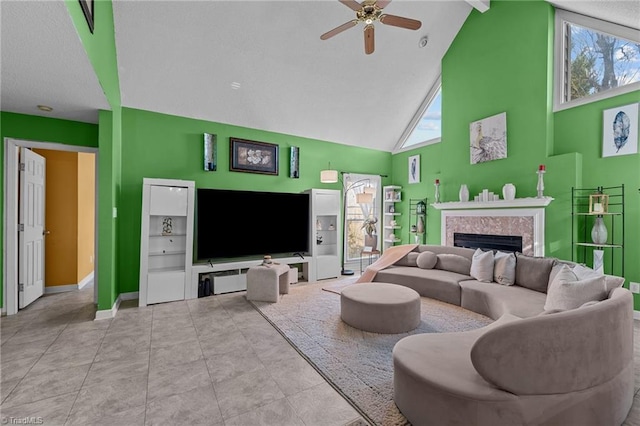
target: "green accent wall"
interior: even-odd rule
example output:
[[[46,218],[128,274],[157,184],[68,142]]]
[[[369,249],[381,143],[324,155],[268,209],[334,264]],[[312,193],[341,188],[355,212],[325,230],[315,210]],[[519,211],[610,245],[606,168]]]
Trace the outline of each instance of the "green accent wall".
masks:
[[[358,173],[391,174],[391,157],[390,153],[260,130],[133,109],[123,108],[122,117],[122,183],[119,206],[119,282],[118,293],[138,291],[139,281],[140,237],[142,204],[142,181],[144,177],[193,180],[197,187],[298,193],[311,188],[340,189],[340,184],[320,184],[320,171],[327,168],[330,161],[333,169]],[[279,175],[275,176],[229,171],[229,137],[279,144]],[[203,133],[217,134],[217,172],[207,172],[203,170],[204,156]],[[289,178],[289,158],[291,146],[298,146],[300,150],[300,179]],[[259,221],[260,206],[253,206],[256,210],[256,216]],[[391,179],[386,177],[382,184],[391,184]],[[221,223],[221,233],[228,236],[228,230],[223,229]],[[220,208],[224,208],[225,200],[220,200]]]
[[[537,170],[539,164],[546,164],[545,194],[555,199],[546,209],[545,255],[566,259],[572,259],[571,230],[571,187],[610,186],[624,184],[626,189],[625,278],[629,281],[640,282],[640,246],[636,243],[640,234],[639,212],[640,154],[601,159],[602,129],[602,110],[639,101],[639,91],[555,113],[552,106],[553,92],[553,59],[554,9],[549,3],[541,1],[509,1],[493,0],[489,10],[483,14],[473,10],[442,61],[442,142],[393,155],[392,163],[394,182],[404,187],[403,199],[427,197],[433,202],[435,179],[440,179],[441,201],[457,201],[460,184],[468,184],[471,197],[486,188],[500,195],[503,184],[510,182],[517,187],[517,197],[536,196]],[[507,134],[508,158],[472,165],[469,156],[469,123],[502,112],[507,112]],[[440,210],[428,207],[427,243],[440,244]],[[408,185],[408,156],[421,154],[421,183]],[[408,233],[409,219],[405,213],[403,217],[403,242],[410,242]],[[640,309],[640,297],[635,296],[635,309]],[[402,203],[402,212],[407,213],[408,204]]]
[[[98,126],[93,124],[35,116],[6,112],[0,112],[0,133],[4,145],[4,138],[10,138],[43,142],[51,142],[77,146],[98,147]],[[4,223],[4,172],[0,176],[0,214]],[[3,286],[0,286],[0,305],[4,304]],[[4,165],[4,146],[0,151],[0,164]],[[0,261],[0,276],[4,276],[4,265]],[[0,234],[4,242],[4,228],[0,226]]]
[[[117,209],[120,189],[121,163],[121,101],[114,26],[112,0],[94,1],[94,32],[91,33],[78,0],[65,0],[68,11],[112,111],[99,111],[100,139],[100,153],[98,161],[99,184],[98,193],[98,214],[100,226],[97,232],[98,242],[97,264],[98,310],[110,310],[117,296],[118,244],[118,218],[113,216],[113,209]]]

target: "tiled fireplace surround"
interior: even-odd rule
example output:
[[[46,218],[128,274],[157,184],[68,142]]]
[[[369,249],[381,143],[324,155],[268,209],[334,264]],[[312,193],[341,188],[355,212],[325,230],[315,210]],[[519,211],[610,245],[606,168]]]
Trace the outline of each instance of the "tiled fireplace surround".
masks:
[[[447,246],[454,246],[454,232],[479,234],[521,236],[523,248],[522,252],[527,255],[544,256],[544,208],[500,208],[496,209],[441,210],[441,241]]]

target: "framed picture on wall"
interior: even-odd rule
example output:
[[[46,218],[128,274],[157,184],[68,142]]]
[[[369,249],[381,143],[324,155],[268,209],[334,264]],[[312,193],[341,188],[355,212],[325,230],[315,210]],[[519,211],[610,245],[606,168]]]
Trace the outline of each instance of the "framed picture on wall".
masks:
[[[638,152],[638,137],[639,103],[632,104],[604,110],[603,115],[603,140],[602,157],[616,156],[634,154]]]
[[[88,25],[91,33],[95,32],[94,31],[94,0],[79,0],[82,10]]]
[[[279,148],[277,144],[266,143],[234,138],[230,138],[230,171],[254,173],[273,175],[278,175],[278,160]]]
[[[420,182],[420,154],[408,157],[408,183],[411,184]]]

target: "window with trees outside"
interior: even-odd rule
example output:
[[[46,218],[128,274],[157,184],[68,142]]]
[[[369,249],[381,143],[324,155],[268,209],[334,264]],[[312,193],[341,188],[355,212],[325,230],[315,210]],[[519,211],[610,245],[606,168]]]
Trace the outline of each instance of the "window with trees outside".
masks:
[[[365,227],[363,227],[366,218],[375,223],[374,224],[378,241],[378,250],[380,247],[380,236],[383,232],[380,228],[382,221],[378,220],[381,207],[380,203],[381,197],[381,177],[377,175],[356,174],[352,173],[345,173],[343,176],[343,192],[345,207],[345,238],[344,245],[345,261],[357,261],[360,259],[362,250],[365,245]],[[367,193],[371,194],[371,203],[358,203],[358,194]]]
[[[637,30],[562,10],[556,10],[555,72],[555,110],[558,110],[595,101],[640,89],[640,36]]]
[[[427,95],[420,108],[401,138],[398,150],[408,149],[412,149],[418,146],[436,143],[441,141],[442,120],[441,107],[441,100],[442,96],[440,79],[439,78]]]

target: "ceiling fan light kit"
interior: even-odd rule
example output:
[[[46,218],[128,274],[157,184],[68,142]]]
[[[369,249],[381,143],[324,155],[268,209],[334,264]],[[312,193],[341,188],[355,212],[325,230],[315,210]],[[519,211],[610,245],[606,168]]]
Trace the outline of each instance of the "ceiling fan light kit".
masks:
[[[339,0],[340,2],[356,12],[356,18],[329,31],[321,36],[321,40],[326,40],[356,25],[360,22],[365,23],[364,32],[364,41],[365,53],[369,54],[373,53],[375,48],[374,37],[374,27],[373,23],[377,21],[383,24],[413,30],[418,30],[421,26],[421,22],[417,20],[383,13],[383,10],[392,0],[364,0],[361,4],[353,0]],[[424,45],[426,45],[426,37],[422,37],[425,41]],[[423,47],[421,38],[420,46]]]

